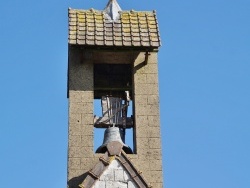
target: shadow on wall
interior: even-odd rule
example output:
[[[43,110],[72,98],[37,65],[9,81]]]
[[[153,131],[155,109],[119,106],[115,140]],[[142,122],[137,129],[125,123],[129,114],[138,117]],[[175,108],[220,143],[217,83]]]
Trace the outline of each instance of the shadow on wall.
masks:
[[[85,173],[77,177],[75,177],[69,180],[68,183],[68,188],[79,188],[79,186],[84,180],[87,176],[88,174],[88,172]]]

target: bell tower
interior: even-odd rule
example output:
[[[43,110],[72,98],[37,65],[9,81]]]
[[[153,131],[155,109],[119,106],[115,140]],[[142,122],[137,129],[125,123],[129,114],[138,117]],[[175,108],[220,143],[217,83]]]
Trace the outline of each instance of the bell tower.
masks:
[[[69,112],[68,147],[68,188],[113,187],[146,187],[163,188],[161,143],[159,113],[158,66],[157,54],[160,43],[158,24],[155,11],[123,11],[115,0],[110,0],[104,10],[91,9],[87,10],[69,8],[68,12],[69,22],[68,51],[68,90]],[[132,141],[133,145],[132,150],[126,143],[126,134],[127,129],[132,129],[133,137]],[[98,117],[94,112],[94,100],[100,100],[100,107],[102,111],[102,116]],[[105,129],[104,137],[98,138],[94,134],[94,129]],[[103,140],[103,144],[94,151],[94,138]],[[128,116],[128,106],[132,107],[132,115]]]

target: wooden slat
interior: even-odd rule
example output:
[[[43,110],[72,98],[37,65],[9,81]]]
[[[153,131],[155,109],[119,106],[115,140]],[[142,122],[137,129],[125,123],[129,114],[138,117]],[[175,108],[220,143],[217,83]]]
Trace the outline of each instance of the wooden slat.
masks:
[[[105,120],[107,120],[107,117],[101,117],[95,116],[94,119],[94,127],[99,128],[106,128],[114,126],[108,122],[110,121],[107,122],[109,123],[105,123]],[[131,117],[127,117],[126,122],[126,128],[130,128],[134,127],[133,123],[133,119]],[[123,128],[122,122],[122,118],[119,118],[118,123],[116,126],[122,128]]]

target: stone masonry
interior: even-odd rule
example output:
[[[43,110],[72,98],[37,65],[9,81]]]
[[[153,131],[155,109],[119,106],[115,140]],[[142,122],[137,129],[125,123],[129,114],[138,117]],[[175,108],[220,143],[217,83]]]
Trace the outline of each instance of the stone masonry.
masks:
[[[132,52],[129,62],[134,66],[133,73],[134,117],[135,125],[134,129],[135,133],[135,143],[136,153],[128,155],[132,161],[143,174],[146,180],[155,188],[163,188],[162,171],[161,139],[160,134],[159,109],[158,75],[157,52],[150,52],[147,63],[145,63],[145,52]],[[98,160],[101,154],[94,154],[93,141],[94,137],[93,132],[94,127],[93,124],[93,103],[94,99],[93,95],[94,91],[93,84],[93,63],[91,59],[83,57],[83,50],[76,48],[71,48],[69,55],[68,85],[69,103],[69,133],[68,168],[68,181],[72,188],[77,187],[80,180],[84,178],[83,174],[89,171]]]
[[[115,160],[113,160],[111,164],[109,166],[107,170],[103,172],[103,173],[99,179],[95,184],[93,187],[94,188],[108,188],[106,187],[115,188],[137,188],[133,181],[129,175],[126,171],[122,166],[119,161]]]
[[[155,188],[159,188],[163,187],[162,172],[162,165],[161,142],[160,128],[159,115],[159,101],[158,78],[158,71],[157,56],[157,52],[151,52],[149,56],[147,64],[142,67],[138,69],[136,68],[143,62],[145,58],[145,53],[140,53],[137,57],[134,62],[134,105],[135,126],[136,138],[136,158],[132,160],[136,166],[138,166],[142,172],[146,180]]]
[[[68,84],[69,110],[69,124],[68,153],[68,181],[73,181],[69,184],[73,187],[77,187],[78,179],[75,177],[78,177],[92,168],[92,167],[96,160],[94,155],[93,148],[93,63],[86,61],[82,62],[81,55],[81,50],[73,48],[69,52]],[[73,179],[71,178],[76,178],[75,180]]]

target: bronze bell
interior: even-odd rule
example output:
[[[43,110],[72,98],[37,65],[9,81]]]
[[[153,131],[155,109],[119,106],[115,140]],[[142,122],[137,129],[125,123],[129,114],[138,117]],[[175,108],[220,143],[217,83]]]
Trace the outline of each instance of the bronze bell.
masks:
[[[96,151],[96,153],[105,153],[107,150],[107,145],[108,143],[113,141],[117,141],[123,144],[123,148],[124,152],[128,154],[132,154],[133,153],[131,148],[128,146],[124,144],[125,134],[124,130],[117,127],[110,127],[106,129],[104,135],[103,143]]]

